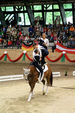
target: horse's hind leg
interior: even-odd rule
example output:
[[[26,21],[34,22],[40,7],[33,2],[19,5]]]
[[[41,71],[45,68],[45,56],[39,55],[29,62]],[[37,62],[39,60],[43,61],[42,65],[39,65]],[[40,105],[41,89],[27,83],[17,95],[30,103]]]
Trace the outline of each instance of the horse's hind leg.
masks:
[[[28,101],[30,101],[33,95],[33,91],[35,84],[36,83],[31,83],[33,84],[30,84],[31,89],[30,92],[28,99]]]
[[[43,80],[42,83],[43,83],[43,87],[42,92],[43,90],[43,95],[47,95],[48,91],[48,80],[47,82],[46,93],[45,90],[45,80]]]
[[[50,84],[50,77],[48,76],[47,75],[46,80],[47,80],[46,91],[45,95],[49,94],[48,93],[48,88]]]
[[[45,95],[49,94],[48,93],[48,86],[49,88],[48,84],[46,87],[46,91]]]

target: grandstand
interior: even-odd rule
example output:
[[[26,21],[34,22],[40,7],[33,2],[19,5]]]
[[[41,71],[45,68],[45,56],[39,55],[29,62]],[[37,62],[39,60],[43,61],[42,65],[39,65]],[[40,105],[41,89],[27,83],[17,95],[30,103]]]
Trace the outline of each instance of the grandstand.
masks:
[[[75,1],[73,0],[35,0],[37,1],[29,0],[11,0],[13,1],[7,0],[4,0],[0,1],[0,37],[0,48],[7,48],[14,47],[21,48],[23,42],[27,43],[27,40],[33,39],[32,40],[41,36],[42,32],[46,32],[48,38],[50,43],[55,43],[53,42],[58,41],[64,45],[71,48],[75,48]],[[29,29],[31,26],[32,25],[33,32],[31,34],[29,30]]]

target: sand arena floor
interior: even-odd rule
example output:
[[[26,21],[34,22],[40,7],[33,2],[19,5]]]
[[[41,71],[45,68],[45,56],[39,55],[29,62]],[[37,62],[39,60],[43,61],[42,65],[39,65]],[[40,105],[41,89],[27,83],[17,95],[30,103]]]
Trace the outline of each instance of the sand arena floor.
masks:
[[[43,97],[42,92],[42,84],[38,84],[37,82],[35,89],[34,90],[34,96],[31,102],[27,102],[27,100],[29,93],[30,88],[28,84],[25,80],[16,81],[6,82],[1,82],[0,85],[0,113],[75,113],[75,77],[72,76],[72,71],[74,71],[75,69],[75,65],[63,65],[51,64],[51,67],[53,71],[60,71],[61,73],[61,77],[59,78],[54,78],[53,83],[53,87],[49,87],[48,95],[46,96],[45,94]],[[15,63],[0,63],[0,75],[5,75],[18,74],[22,74],[23,72],[23,67],[27,67],[28,65],[29,64]],[[64,73],[66,69],[68,73],[68,77],[67,75],[65,78]]]
[[[30,90],[28,83],[26,83],[23,79],[22,81],[18,81],[8,82],[0,83],[0,113],[75,113],[75,78],[54,78],[53,87],[49,87],[49,91],[47,96],[44,95],[43,97],[42,92],[42,84],[36,84],[36,86],[34,92],[34,96],[32,100],[30,101],[32,102],[27,102],[28,95],[29,93],[29,88]]]

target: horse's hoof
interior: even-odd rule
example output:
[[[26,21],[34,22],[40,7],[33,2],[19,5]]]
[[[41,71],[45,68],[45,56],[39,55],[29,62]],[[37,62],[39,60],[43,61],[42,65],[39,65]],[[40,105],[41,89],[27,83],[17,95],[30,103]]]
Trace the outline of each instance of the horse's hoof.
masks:
[[[27,101],[30,102],[29,98]]]
[[[47,92],[45,95],[47,96]]]
[[[34,95],[32,95],[32,98],[34,98]]]
[[[43,92],[43,95],[45,95],[45,92]]]

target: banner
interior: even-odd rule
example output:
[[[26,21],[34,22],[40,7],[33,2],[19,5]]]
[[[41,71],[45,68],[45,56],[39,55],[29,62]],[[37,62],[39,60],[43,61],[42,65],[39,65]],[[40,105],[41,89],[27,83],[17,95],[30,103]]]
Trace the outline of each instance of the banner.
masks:
[[[65,51],[67,53],[75,54],[75,49],[71,49],[64,46],[58,42],[57,41],[56,47],[56,51],[61,52]]]
[[[33,45],[32,45],[28,47],[23,44],[22,45],[22,50],[29,51],[33,50]]]

